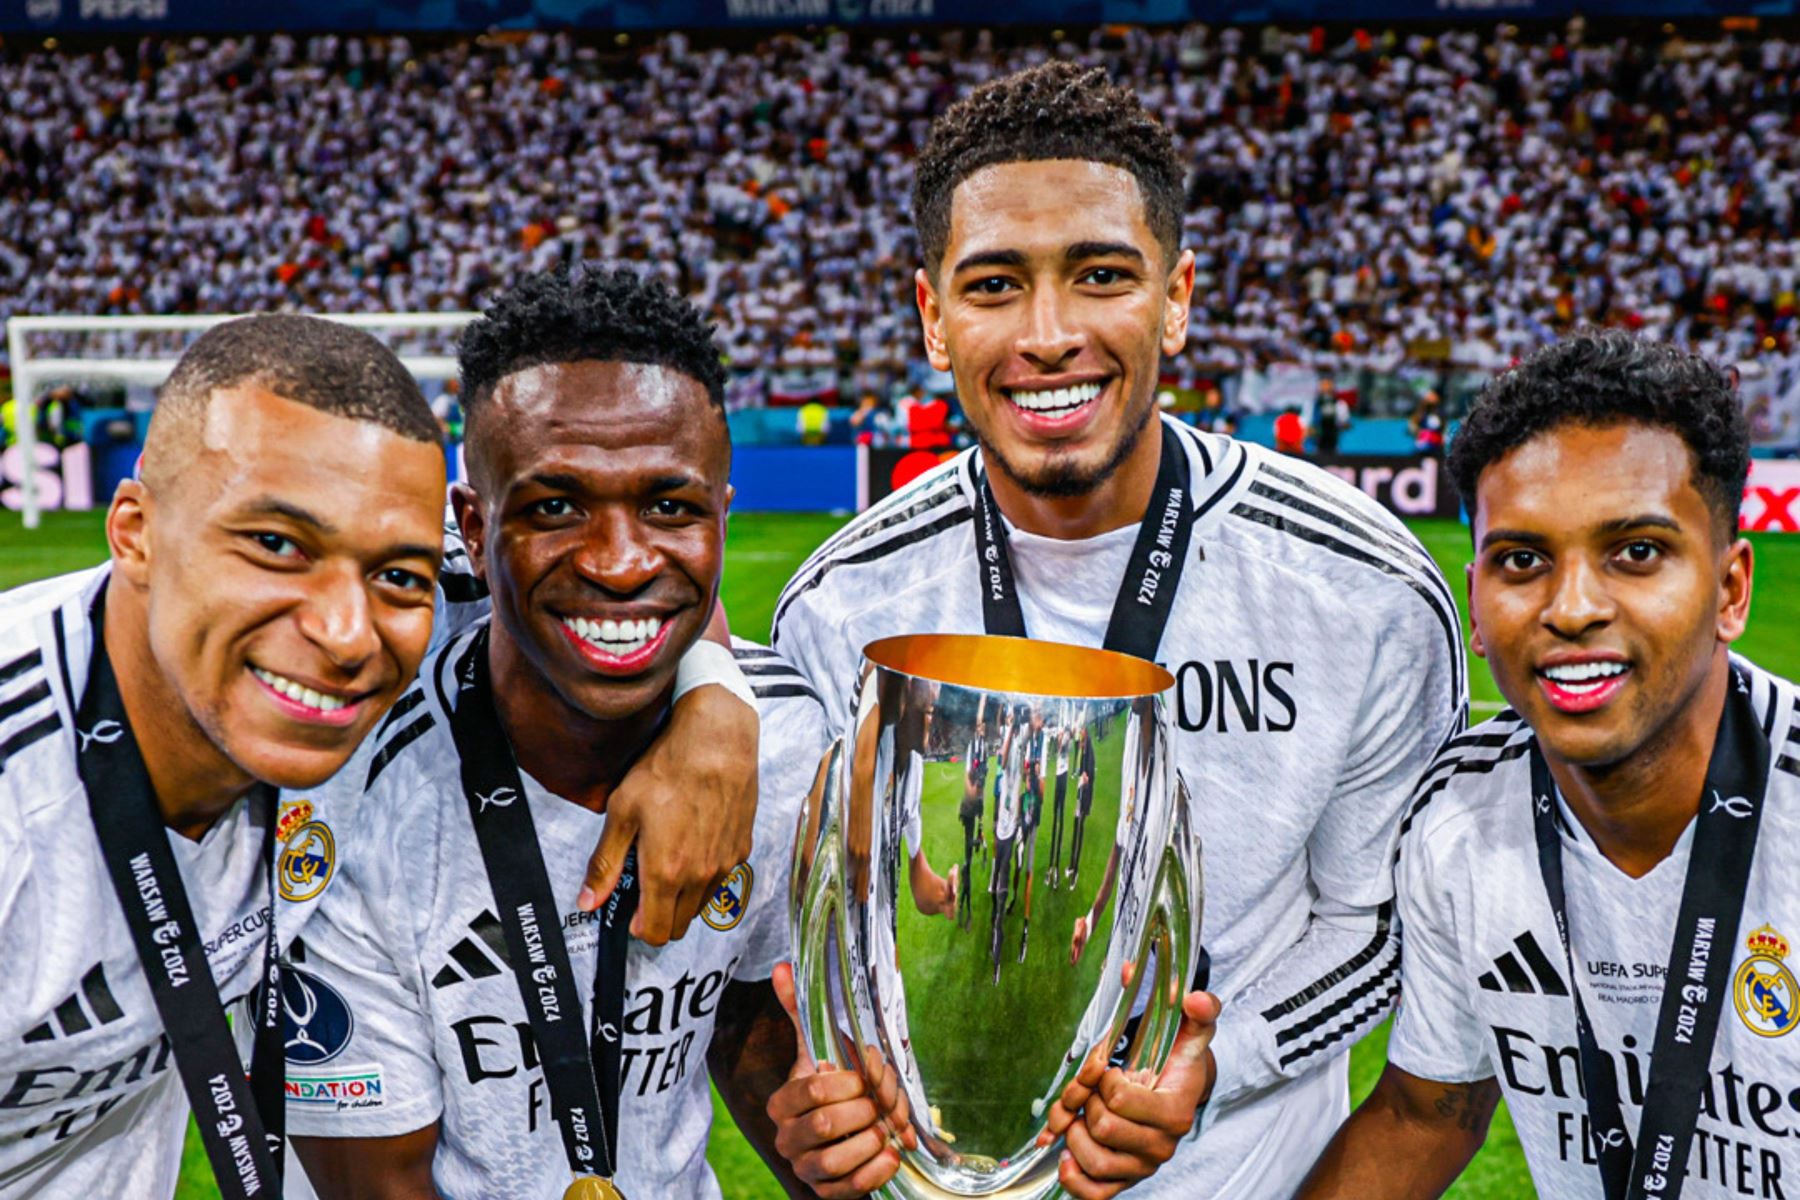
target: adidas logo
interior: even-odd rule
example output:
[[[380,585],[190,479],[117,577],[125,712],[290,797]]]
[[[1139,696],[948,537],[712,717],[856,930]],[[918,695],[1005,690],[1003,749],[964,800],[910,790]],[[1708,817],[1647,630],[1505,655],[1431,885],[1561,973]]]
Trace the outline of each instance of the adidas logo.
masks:
[[[1517,956],[1511,951],[1503,953],[1494,960],[1493,969],[1480,975],[1478,983],[1483,990],[1521,994],[1541,994],[1553,996],[1566,996],[1570,993],[1565,982],[1531,933],[1528,931],[1514,939]]]
[[[107,984],[101,964],[97,963],[82,978],[79,992],[70,995],[53,1009],[53,1021],[46,1021],[27,1032],[22,1040],[27,1043],[50,1041],[59,1036],[69,1037],[83,1032],[97,1025],[105,1025],[121,1020],[124,1016]]]
[[[449,950],[452,963],[446,964],[432,979],[432,987],[439,989],[470,980],[492,977],[510,969],[510,962],[501,925],[493,913],[484,909],[469,925],[472,935],[459,939]]]

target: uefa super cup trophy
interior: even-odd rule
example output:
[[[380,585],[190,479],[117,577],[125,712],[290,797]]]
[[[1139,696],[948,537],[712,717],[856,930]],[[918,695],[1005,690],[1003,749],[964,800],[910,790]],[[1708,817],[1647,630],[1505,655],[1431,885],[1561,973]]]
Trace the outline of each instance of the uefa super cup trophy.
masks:
[[[884,1119],[896,1140],[910,1126],[900,1171],[883,1194],[904,1198],[963,1196],[1042,1197],[1056,1192],[1059,1144],[1036,1148],[1049,1106],[1092,1052],[1130,1067],[1160,1070],[1174,1042],[1184,993],[1198,963],[1202,894],[1199,847],[1170,753],[1166,695],[1174,679],[1153,663],[1113,652],[1014,638],[922,634],[875,641],[864,650],[852,727],[827,756],[797,831],[791,901],[797,999],[808,1048],[817,1060],[860,1071],[890,1102]]]

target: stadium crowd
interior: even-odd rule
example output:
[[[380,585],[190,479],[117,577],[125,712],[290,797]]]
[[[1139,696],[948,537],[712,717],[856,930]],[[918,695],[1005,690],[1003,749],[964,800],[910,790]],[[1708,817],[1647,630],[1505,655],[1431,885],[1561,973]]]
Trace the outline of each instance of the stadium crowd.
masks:
[[[1788,372],[1800,268],[1800,132],[1795,111],[1800,45],[1774,37],[1592,34],[1577,21],[1564,30],[1325,34],[1323,30],[1097,29],[1076,44],[967,30],[918,32],[900,40],[832,33],[707,46],[679,33],[628,46],[551,34],[417,43],[395,36],[125,42],[78,50],[11,42],[0,48],[0,315],[15,314],[478,309],[523,271],[566,260],[641,261],[701,301],[719,324],[741,402],[835,386],[846,403],[864,389],[918,381],[911,276],[917,258],[906,213],[912,163],[931,116],[978,82],[1053,54],[1105,64],[1172,127],[1192,168],[1186,238],[1199,257],[1193,333],[1174,382],[1237,374],[1241,405],[1263,372],[1285,363],[1336,371],[1427,362],[1490,370],[1580,324],[1622,324],[1732,362],[1756,358]]]

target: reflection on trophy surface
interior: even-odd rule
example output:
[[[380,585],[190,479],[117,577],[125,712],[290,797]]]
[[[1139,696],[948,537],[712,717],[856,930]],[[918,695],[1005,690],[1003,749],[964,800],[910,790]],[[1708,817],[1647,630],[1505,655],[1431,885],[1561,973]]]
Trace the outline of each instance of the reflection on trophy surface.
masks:
[[[865,648],[852,727],[828,755],[797,831],[792,906],[798,1000],[809,1048],[817,1060],[862,1070],[874,1094],[887,1095],[886,1122],[896,1139],[910,1125],[901,1171],[883,1192],[895,1197],[1046,1196],[1055,1191],[1058,1144],[1036,1148],[1046,1111],[1091,1052],[1113,1050],[1136,1012],[1136,1037],[1114,1058],[1130,1068],[1160,1069],[1172,1044],[1199,949],[1201,902],[1199,849],[1171,757],[1166,696],[1173,677],[1153,663],[1107,651],[1001,637],[924,635],[880,640]]]

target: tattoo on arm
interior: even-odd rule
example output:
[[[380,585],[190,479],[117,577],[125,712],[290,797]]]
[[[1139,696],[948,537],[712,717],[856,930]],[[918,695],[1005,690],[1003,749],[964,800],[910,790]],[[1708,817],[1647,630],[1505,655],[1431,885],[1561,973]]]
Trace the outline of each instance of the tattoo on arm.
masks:
[[[1431,1104],[1439,1119],[1453,1121],[1459,1129],[1470,1132],[1483,1132],[1490,1122],[1500,1097],[1500,1090],[1497,1080],[1492,1078],[1464,1084],[1445,1085]]]

